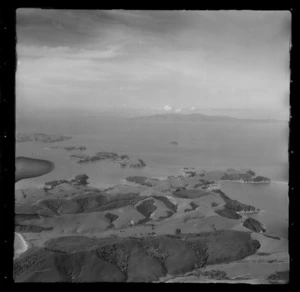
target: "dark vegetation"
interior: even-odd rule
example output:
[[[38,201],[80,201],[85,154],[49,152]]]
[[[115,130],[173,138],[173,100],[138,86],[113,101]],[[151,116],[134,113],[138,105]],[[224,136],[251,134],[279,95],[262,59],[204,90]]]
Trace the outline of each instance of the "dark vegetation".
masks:
[[[49,231],[53,230],[53,227],[48,227],[48,228],[35,225],[28,225],[16,224],[15,227],[15,232],[26,233],[30,232],[33,233],[39,233],[45,231]]]
[[[212,270],[208,271],[200,272],[202,273],[200,274],[211,279],[218,280],[230,280],[230,279],[225,271],[217,270]]]
[[[186,189],[185,189],[180,188],[173,192],[172,193],[175,197],[182,198],[188,198],[192,199],[196,198],[200,198],[204,196],[206,196],[210,194],[210,192],[204,190]]]
[[[41,217],[36,214],[27,214],[17,213],[19,214],[15,214],[15,224],[18,224],[24,221],[29,220],[39,219]]]
[[[152,197],[163,202],[167,208],[173,212],[174,214],[177,210],[177,205],[173,204],[167,197],[163,196],[161,196],[153,195]]]
[[[71,157],[80,159],[76,162],[79,164],[83,164],[100,161],[110,161],[118,163],[123,168],[127,167],[136,168],[142,168],[146,166],[145,162],[143,160],[139,159],[135,163],[131,161],[128,155],[120,155],[114,152],[108,152],[102,151],[104,152],[98,152],[93,155],[87,156],[88,155],[83,156],[73,155]]]
[[[80,185],[85,186],[89,183],[86,181],[90,178],[85,174],[81,174],[76,176],[75,177],[75,178],[71,180],[71,184],[72,183],[76,185]]]
[[[251,170],[249,170],[244,173],[229,173],[231,174],[225,173],[221,178],[221,180],[240,180],[246,182],[270,182],[270,179],[266,177],[262,176],[258,176],[254,177],[255,173]]]
[[[247,212],[256,212],[260,210],[256,208],[256,207],[238,202],[237,200],[230,199],[227,195],[220,190],[212,190],[212,192],[214,192],[220,195],[220,197],[225,201],[225,205],[224,208],[226,209],[230,209],[236,212],[242,212],[240,211]]]
[[[150,217],[146,217],[144,218],[139,220],[137,223],[139,225],[146,223],[152,220],[151,219]]]
[[[136,207],[137,210],[143,215],[147,218],[151,217],[150,216],[157,208],[154,203],[154,201],[153,199],[149,199],[142,202],[142,203],[137,206]]]
[[[45,192],[46,191],[50,189],[54,189],[57,186],[63,184],[71,184],[71,182],[66,180],[53,180],[55,181],[50,181],[45,183],[44,188]]]
[[[289,271],[278,271],[280,272],[276,272],[268,276],[267,280],[269,280],[269,282],[273,284],[277,284],[281,282],[286,283],[290,282],[289,281]]]
[[[14,263],[14,277],[17,282],[116,282],[151,282],[167,274],[176,275],[192,271],[196,267],[202,267],[209,264],[239,260],[256,252],[260,245],[257,241],[252,239],[249,233],[237,231],[217,231],[197,234],[188,234],[181,238],[177,236],[162,236],[138,238],[111,238],[99,239],[80,236],[71,236],[52,239],[46,242],[44,248],[34,248],[20,256]]]
[[[174,214],[173,212],[168,210],[166,213],[168,213],[164,216],[159,217],[159,219],[160,221],[170,217]]]
[[[231,209],[229,209],[225,207],[225,208],[217,210],[215,210],[215,214],[216,213],[221,216],[226,218],[233,219],[240,219],[243,217]]]
[[[76,150],[81,151],[85,151],[87,148],[84,146],[77,146],[79,147],[73,146],[67,146],[63,148],[68,151],[78,151]]]
[[[257,220],[253,218],[250,217],[248,218],[244,221],[243,226],[253,231],[258,233],[262,232],[266,232],[266,230],[263,226],[262,223],[261,223]]]
[[[139,159],[138,158],[137,163],[131,163],[130,162],[129,167],[134,168],[142,168],[146,166],[146,164],[143,160]]]
[[[126,179],[128,182],[132,182],[138,184],[150,187],[153,185],[148,182],[146,182],[148,178],[143,176],[128,176],[130,177],[126,177]]]
[[[181,235],[181,229],[177,228],[175,231],[175,235]]]
[[[192,211],[199,207],[198,205],[193,202],[189,202],[191,203],[189,204],[191,207],[191,209],[187,209],[183,212],[187,212]]]
[[[263,252],[259,252],[255,254],[261,256],[267,256],[271,254],[269,253]]]
[[[188,177],[195,177],[196,175],[196,171],[185,171],[185,175]]]
[[[241,180],[245,182],[250,182],[252,178],[252,176],[248,173],[235,173],[231,174],[225,173],[221,178],[221,180]]]
[[[132,206],[134,205],[144,198],[136,194],[127,194],[119,197],[117,196],[111,199],[105,204],[101,205],[98,207],[92,210],[91,211],[91,212],[98,211],[102,211],[115,209],[128,206]]]
[[[110,223],[112,223],[117,219],[118,219],[119,216],[116,215],[108,212],[108,213],[105,214],[105,218],[107,218],[108,219]]]
[[[264,232],[264,236],[267,237],[277,240],[280,240],[280,237],[279,237],[265,233]]]
[[[85,174],[82,174],[75,176],[75,178],[70,180],[71,181],[65,180],[57,180],[46,182],[44,186],[44,190],[46,191],[54,189],[57,186],[63,184],[67,184],[81,186],[86,186],[88,183],[87,179],[88,181],[89,177]]]
[[[84,146],[64,146],[66,147],[60,146],[53,146],[49,148],[54,149],[63,149],[67,151],[85,151],[87,148]]]
[[[266,177],[262,176],[258,176],[252,179],[253,182],[268,182],[266,183],[270,182],[270,179]]]
[[[99,211],[103,211],[115,209],[128,206],[132,206],[134,205],[144,198],[136,194],[129,193],[121,196],[112,196],[107,198],[105,195],[97,193],[89,193],[91,194],[84,195],[70,199],[52,198],[54,199],[44,199],[39,201],[32,206],[32,213],[30,216],[42,216],[47,217],[58,216],[62,214],[68,214],[87,213]],[[15,215],[20,217],[20,214]],[[25,215],[29,216],[29,214]]]
[[[245,172],[251,176],[255,176],[255,172],[249,169],[250,170],[248,170]]]

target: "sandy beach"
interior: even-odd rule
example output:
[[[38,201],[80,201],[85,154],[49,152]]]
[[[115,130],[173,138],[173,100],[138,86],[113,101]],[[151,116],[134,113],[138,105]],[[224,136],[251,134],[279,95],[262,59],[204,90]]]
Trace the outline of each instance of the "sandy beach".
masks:
[[[29,246],[26,242],[22,235],[19,233],[15,232],[14,250],[15,254],[15,258],[19,256],[19,255],[23,253],[27,250]]]

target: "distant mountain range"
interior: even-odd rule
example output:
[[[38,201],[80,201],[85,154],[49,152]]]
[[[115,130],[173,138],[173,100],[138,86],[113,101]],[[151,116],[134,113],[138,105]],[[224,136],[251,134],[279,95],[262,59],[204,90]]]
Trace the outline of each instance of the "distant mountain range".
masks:
[[[197,122],[288,122],[283,120],[269,119],[243,119],[226,116],[216,115],[206,115],[199,113],[186,114],[176,113],[167,113],[165,114],[159,114],[148,116],[143,116],[131,118],[131,120],[135,120],[156,121],[170,121],[174,122],[176,121]]]

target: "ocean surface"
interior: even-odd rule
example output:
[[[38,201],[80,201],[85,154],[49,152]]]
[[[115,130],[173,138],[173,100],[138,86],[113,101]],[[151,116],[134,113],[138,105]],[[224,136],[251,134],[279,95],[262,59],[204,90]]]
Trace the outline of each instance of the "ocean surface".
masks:
[[[35,158],[47,159],[55,163],[54,171],[46,175],[32,179],[21,181],[16,184],[16,189],[29,188],[37,185],[41,185],[50,180],[73,178],[77,174],[88,174],[91,185],[99,187],[104,187],[120,183],[122,179],[130,175],[139,175],[151,177],[163,177],[182,174],[182,167],[192,167],[210,169],[223,169],[232,168],[241,169],[250,168],[260,175],[269,177],[273,182],[268,185],[256,185],[237,183],[222,183],[222,189],[231,197],[265,210],[258,215],[263,223],[275,233],[281,236],[287,236],[288,202],[288,139],[289,131],[287,123],[203,123],[181,122],[154,122],[124,119],[99,119],[86,123],[81,120],[55,125],[38,123],[28,129],[17,128],[17,132],[41,132],[47,134],[59,133],[63,135],[71,135],[73,139],[62,142],[50,144],[28,142],[16,143],[16,156],[25,156]],[[101,151],[115,152],[119,154],[126,154],[134,158],[140,158],[148,165],[142,169],[122,169],[116,164],[109,162],[100,162],[81,166],[69,157],[72,153],[64,150],[49,149],[49,146],[85,146],[88,150],[82,153],[92,154]],[[176,141],[178,145],[171,145],[170,141]]]
[[[221,189],[233,199],[235,199],[243,203],[252,205],[259,208],[261,212],[251,215],[249,215],[264,224],[268,232],[273,235],[285,238],[288,238],[289,201],[288,192],[288,183],[282,182],[272,182],[269,184],[248,184],[237,182],[221,182]]]

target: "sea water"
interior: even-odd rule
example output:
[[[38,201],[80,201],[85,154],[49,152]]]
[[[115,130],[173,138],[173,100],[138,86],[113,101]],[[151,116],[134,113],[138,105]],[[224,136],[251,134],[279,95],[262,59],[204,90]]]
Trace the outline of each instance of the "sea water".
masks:
[[[261,212],[249,216],[252,217],[263,223],[270,234],[281,237],[288,238],[289,201],[288,192],[288,183],[284,182],[276,182],[276,181],[269,184],[257,184],[234,182],[222,182],[221,187],[222,191],[233,199],[235,199],[243,203],[252,205],[259,208]]]

